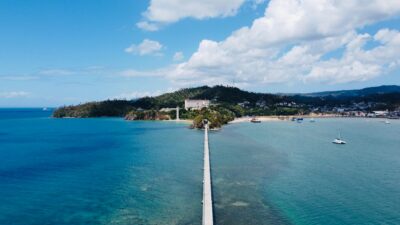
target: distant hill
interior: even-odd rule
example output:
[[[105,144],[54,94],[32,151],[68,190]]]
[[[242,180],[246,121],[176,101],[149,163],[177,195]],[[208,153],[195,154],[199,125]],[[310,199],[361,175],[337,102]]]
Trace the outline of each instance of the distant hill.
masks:
[[[382,86],[372,87],[362,89],[354,90],[347,90],[333,91],[319,92],[313,93],[301,94],[299,95],[310,97],[325,97],[329,96],[336,97],[359,97],[378,94],[379,94],[400,93],[400,86],[394,85],[386,85]]]
[[[135,101],[134,106],[144,108],[155,108],[174,107],[178,106],[183,107],[185,99],[206,99],[211,100],[215,102],[235,104],[240,103],[247,101],[251,104],[254,104],[258,101],[264,101],[271,104],[287,97],[271,94],[256,93],[245,91],[235,87],[223,86],[219,85],[211,87],[204,86],[193,88],[187,88],[176,91],[171,93],[167,93],[159,96],[153,97],[147,97],[139,99]]]
[[[361,109],[366,110],[387,109],[392,110],[400,107],[400,86],[393,85],[389,86],[383,86],[366,88],[358,90],[352,90],[334,91],[303,94],[276,94],[256,93],[242,90],[236,87],[222,86],[216,86],[212,87],[204,86],[192,88],[187,88],[153,97],[145,97],[133,100],[109,100],[97,102],[91,102],[74,106],[68,106],[62,107],[56,110],[53,115],[55,117],[90,117],[115,116],[122,117],[133,111],[141,111],[146,110],[157,111],[163,108],[173,108],[177,106],[184,108],[184,99],[206,99],[210,100],[219,107],[219,111],[227,110],[235,114],[235,116],[252,115],[291,115],[299,113],[306,113],[317,108],[326,112],[328,112],[336,107],[346,107],[350,109]]]

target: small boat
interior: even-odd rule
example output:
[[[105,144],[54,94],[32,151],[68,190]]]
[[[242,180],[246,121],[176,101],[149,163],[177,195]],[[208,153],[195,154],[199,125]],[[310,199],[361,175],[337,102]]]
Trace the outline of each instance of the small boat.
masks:
[[[41,109],[44,111],[47,111],[49,109],[45,107]]]
[[[334,139],[332,142],[332,143],[337,144],[346,144],[346,141],[342,140],[340,136],[340,134],[339,132],[338,138]]]
[[[313,119],[312,117],[310,120],[311,123],[314,123],[315,121],[314,117]]]
[[[386,119],[385,124],[389,124],[391,123],[387,120]]]
[[[299,123],[301,123],[303,120],[303,118],[298,118],[295,120]]]
[[[292,117],[291,120],[292,121],[296,121],[296,117]]]
[[[261,123],[261,120],[260,120],[255,117],[253,117],[250,121],[250,122],[255,123]]]

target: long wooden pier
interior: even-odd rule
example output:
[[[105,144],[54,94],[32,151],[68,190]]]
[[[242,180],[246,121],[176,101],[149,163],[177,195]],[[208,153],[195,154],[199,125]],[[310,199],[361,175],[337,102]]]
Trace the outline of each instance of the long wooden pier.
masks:
[[[213,225],[213,211],[212,192],[211,177],[210,160],[209,153],[208,132],[208,124],[205,125],[204,144],[204,166],[203,187],[203,205],[202,224],[205,225]]]

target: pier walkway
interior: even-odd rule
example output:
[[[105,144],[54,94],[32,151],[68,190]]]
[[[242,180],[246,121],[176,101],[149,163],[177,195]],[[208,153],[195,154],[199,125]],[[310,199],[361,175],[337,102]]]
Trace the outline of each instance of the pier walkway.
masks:
[[[209,153],[208,132],[208,124],[205,125],[204,147],[204,167],[203,188],[203,205],[202,224],[205,225],[213,225],[213,213],[212,192],[211,178],[210,163]]]

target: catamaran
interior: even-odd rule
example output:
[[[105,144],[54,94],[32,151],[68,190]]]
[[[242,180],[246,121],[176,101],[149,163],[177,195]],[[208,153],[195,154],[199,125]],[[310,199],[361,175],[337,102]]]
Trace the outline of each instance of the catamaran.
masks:
[[[341,137],[340,133],[339,132],[338,138],[337,138],[332,141],[332,143],[337,144],[346,144],[346,141],[342,140]]]

